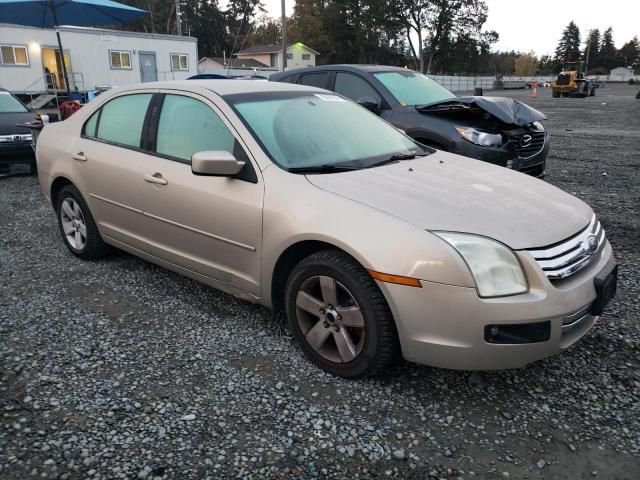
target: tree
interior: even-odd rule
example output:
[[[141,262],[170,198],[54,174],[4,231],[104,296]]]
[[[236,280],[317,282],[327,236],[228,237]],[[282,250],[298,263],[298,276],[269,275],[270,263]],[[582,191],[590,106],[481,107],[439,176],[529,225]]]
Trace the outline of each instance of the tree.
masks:
[[[585,63],[585,69],[589,69],[591,66],[596,67],[599,65],[600,55],[600,31],[597,29],[590,30],[587,38],[583,56]]]
[[[609,70],[620,65],[620,61],[617,50],[614,43],[613,38],[612,28],[610,27],[604,31],[600,47],[599,58],[599,65]]]
[[[572,20],[564,30],[555,52],[555,57],[558,63],[578,62],[580,58],[580,34],[579,29],[575,23]]]
[[[254,27],[246,42],[247,45],[251,45],[255,44],[266,45],[276,44],[281,42],[281,31],[282,29],[281,20],[264,15],[256,20]]]
[[[532,76],[536,74],[538,61],[536,57],[531,53],[527,54],[522,54],[518,56],[515,60],[515,74],[518,76]]]
[[[549,55],[545,55],[540,58],[538,62],[537,70],[538,74],[543,75],[550,75],[556,73],[558,69],[558,65],[555,59]]]
[[[633,39],[623,45],[619,52],[621,60],[624,62],[624,66],[640,66],[640,41],[636,35]]]
[[[300,41],[319,51],[318,63],[375,63],[406,64],[406,45],[399,25],[390,20],[388,0],[296,0],[293,16],[289,25],[289,38]]]
[[[497,40],[498,36],[496,32],[483,32],[482,27],[486,21],[488,8],[483,0],[389,0],[388,4],[396,22],[404,28],[416,68],[429,73],[434,65],[434,61],[440,56],[462,55],[463,58],[476,58],[484,52],[488,52],[488,47]],[[417,40],[417,46],[413,44],[412,37],[415,33]],[[461,56],[455,59],[460,60]]]

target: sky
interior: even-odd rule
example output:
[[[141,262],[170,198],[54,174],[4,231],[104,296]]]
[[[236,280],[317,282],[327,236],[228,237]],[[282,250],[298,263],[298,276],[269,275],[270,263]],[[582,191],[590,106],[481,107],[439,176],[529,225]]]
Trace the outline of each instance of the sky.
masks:
[[[489,8],[488,17],[485,29],[498,31],[500,38],[499,42],[494,46],[494,50],[513,50],[527,52],[532,51],[538,55],[553,54],[563,30],[570,21],[574,20],[580,29],[583,42],[591,28],[599,28],[601,32],[610,26],[613,27],[613,37],[618,49],[635,35],[640,36],[640,0],[535,0],[531,1],[515,0],[485,0]],[[270,16],[281,17],[281,0],[262,0]],[[286,0],[287,15],[292,13],[294,0]]]

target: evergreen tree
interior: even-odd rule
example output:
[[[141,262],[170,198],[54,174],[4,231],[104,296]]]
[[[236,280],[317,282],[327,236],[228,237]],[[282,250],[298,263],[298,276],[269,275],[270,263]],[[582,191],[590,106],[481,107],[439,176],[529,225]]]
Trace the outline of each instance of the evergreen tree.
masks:
[[[600,65],[608,70],[612,69],[620,65],[621,62],[619,58],[618,53],[613,40],[612,28],[610,27],[604,31],[600,48]]]
[[[564,30],[555,52],[555,58],[560,63],[577,62],[580,58],[580,35],[579,28],[572,20]]]
[[[636,66],[640,67],[640,41],[636,35],[632,40],[624,44],[620,50],[620,57],[622,61],[624,66]]]
[[[598,66],[599,64],[600,33],[598,29],[592,29],[589,33],[584,50],[583,56],[585,63],[585,68],[589,70]]]

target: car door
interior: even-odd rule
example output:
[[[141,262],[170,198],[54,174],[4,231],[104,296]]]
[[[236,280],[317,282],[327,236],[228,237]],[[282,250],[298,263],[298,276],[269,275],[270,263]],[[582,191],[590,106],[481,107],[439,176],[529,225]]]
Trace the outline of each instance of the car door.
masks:
[[[146,224],[143,214],[143,196],[144,176],[149,172],[154,173],[157,159],[142,150],[143,133],[147,111],[152,103],[154,91],[145,91],[137,93],[122,95],[109,100],[86,121],[83,127],[81,136],[72,147],[72,157],[75,161],[73,169],[75,179],[88,204],[102,235],[119,242],[144,250],[149,250],[146,246],[148,242]]]
[[[145,172],[162,179],[162,183],[145,184],[145,215],[152,220],[149,231],[156,243],[156,255],[162,259],[219,282],[222,288],[237,294],[259,295],[259,285],[262,227],[263,184],[259,172],[247,154],[244,146],[229,122],[210,100],[198,95],[185,92],[168,91],[164,93],[160,111],[152,120],[151,131],[156,130],[155,150],[158,166]],[[236,178],[196,175],[191,172],[191,156],[199,151],[228,151],[247,163]]]
[[[347,72],[337,71],[334,78],[333,91],[350,99],[357,102],[359,98],[367,97],[371,97],[375,99],[380,106],[379,115],[389,122],[393,114],[387,107],[381,94],[377,91],[375,87],[364,78],[356,74]]]

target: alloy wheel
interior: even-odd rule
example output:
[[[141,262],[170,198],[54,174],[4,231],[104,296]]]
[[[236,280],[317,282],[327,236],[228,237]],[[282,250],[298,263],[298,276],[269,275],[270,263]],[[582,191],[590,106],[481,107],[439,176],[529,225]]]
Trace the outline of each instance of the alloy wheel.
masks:
[[[331,277],[325,276],[313,276],[304,281],[297,292],[296,301],[296,317],[302,333],[309,346],[318,354],[330,361],[337,363],[346,363],[355,360],[364,347],[366,330],[364,316],[354,297],[345,286]]]
[[[70,246],[78,251],[83,250],[86,245],[87,239],[87,229],[85,219],[80,206],[73,198],[68,197],[63,200],[60,213],[61,217],[61,222],[65,237]]]

